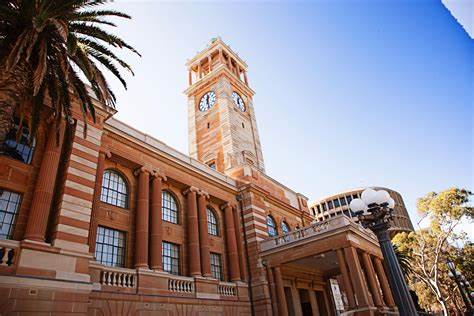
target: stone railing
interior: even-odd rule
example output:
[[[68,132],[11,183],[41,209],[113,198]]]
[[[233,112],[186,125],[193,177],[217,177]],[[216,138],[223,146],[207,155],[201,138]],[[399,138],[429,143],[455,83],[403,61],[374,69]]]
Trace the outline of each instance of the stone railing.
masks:
[[[19,243],[18,241],[10,240],[0,240],[0,266],[9,267],[14,265],[18,256]]]
[[[218,285],[218,291],[219,295],[226,296],[236,296],[237,294],[237,289],[236,284],[228,282],[220,282]]]
[[[269,239],[265,240],[261,242],[261,250],[264,251],[272,249],[284,245],[291,244],[300,240],[316,236],[332,230],[337,229],[344,226],[353,225],[357,225],[351,221],[350,218],[344,215],[340,215],[322,222],[317,222],[303,228]]]
[[[194,283],[194,279],[193,278],[178,276],[172,275],[168,280],[168,290],[175,293],[194,293],[195,289]]]
[[[136,288],[136,271],[131,269],[111,267],[105,267],[105,265],[100,273],[100,284],[102,285],[119,287],[126,288]]]

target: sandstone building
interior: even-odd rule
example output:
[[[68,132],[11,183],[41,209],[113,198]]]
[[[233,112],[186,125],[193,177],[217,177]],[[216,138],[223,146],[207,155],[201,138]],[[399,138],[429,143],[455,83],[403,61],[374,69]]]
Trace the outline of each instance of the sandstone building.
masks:
[[[27,144],[28,130],[24,126],[18,143],[15,137],[19,124],[13,129],[0,161],[0,315],[53,315],[60,314],[107,315],[336,315],[336,311],[351,311],[358,315],[393,314],[396,310],[383,265],[383,259],[376,237],[343,215],[315,223],[307,205],[307,198],[266,175],[252,98],[254,93],[247,79],[247,65],[221,39],[215,39],[209,46],[188,62],[189,85],[187,89],[190,155],[184,155],[160,141],[113,118],[115,110],[96,103],[98,120],[88,122],[88,133],[78,106],[74,113],[75,121],[71,128],[62,127],[58,144],[47,114],[33,144]]]
[[[322,198],[310,204],[310,213],[314,216],[317,221],[324,221],[332,217],[343,214],[357,221],[357,217],[355,217],[350,210],[349,205],[352,199],[360,198],[364,188],[360,188],[356,189],[348,190]],[[386,190],[395,201],[395,205],[393,215],[392,225],[390,229],[390,233],[392,237],[399,232],[407,232],[414,231],[413,224],[412,224],[407,210],[402,197],[398,192],[387,188],[377,187],[371,187],[375,190]]]

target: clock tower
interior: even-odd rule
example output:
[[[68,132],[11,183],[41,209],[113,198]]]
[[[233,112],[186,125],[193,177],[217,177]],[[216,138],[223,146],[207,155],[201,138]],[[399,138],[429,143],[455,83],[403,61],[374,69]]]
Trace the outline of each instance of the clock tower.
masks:
[[[247,165],[251,165],[264,172],[264,163],[254,110],[253,99],[254,92],[248,85],[246,63],[223,42],[219,37],[211,41],[207,48],[200,52],[186,64],[189,72],[189,86],[185,92],[188,98],[189,155],[194,158],[221,172],[225,173],[236,167]]]

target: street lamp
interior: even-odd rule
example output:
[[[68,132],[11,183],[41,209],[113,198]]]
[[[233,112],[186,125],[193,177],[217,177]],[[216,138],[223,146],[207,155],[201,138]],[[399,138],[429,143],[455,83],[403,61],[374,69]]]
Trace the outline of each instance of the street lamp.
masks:
[[[368,188],[361,193],[361,199],[355,199],[351,201],[350,208],[357,216],[363,227],[371,229],[377,236],[385,262],[390,285],[399,311],[400,315],[405,316],[410,316],[417,315],[417,312],[401,269],[391,242],[388,230],[391,224],[393,209],[395,205],[395,201],[390,196],[388,192],[384,190],[375,190]]]
[[[467,295],[465,291],[467,286],[467,291],[469,291],[469,286],[470,284],[466,281],[465,280],[464,276],[458,271],[456,269],[455,265],[451,260],[447,259],[447,265],[449,270],[448,275],[450,278],[454,279],[455,282],[459,290],[465,306],[466,308],[466,315],[472,315],[473,313],[473,309],[471,305],[471,301],[469,297],[469,292]]]

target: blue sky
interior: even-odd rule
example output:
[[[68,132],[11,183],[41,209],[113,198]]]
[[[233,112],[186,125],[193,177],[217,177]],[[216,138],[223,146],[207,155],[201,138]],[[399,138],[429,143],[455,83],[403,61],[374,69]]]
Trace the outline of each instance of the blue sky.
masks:
[[[118,98],[118,118],[187,154],[187,116],[186,99],[182,92],[187,86],[186,60],[205,47],[212,37],[221,36],[249,65],[249,83],[256,92],[254,103],[267,171],[269,175],[313,200],[332,193],[355,187],[376,185],[389,187],[401,193],[414,220],[416,216],[416,198],[428,192],[459,186],[474,190],[473,171],[474,167],[473,140],[474,42],[439,1],[331,1],[310,2],[266,2],[248,3],[120,1],[112,6],[133,15],[133,21],[121,21],[118,33],[141,52],[142,58],[126,54],[135,71],[135,77],[128,77],[128,91],[123,90],[114,82]]]

